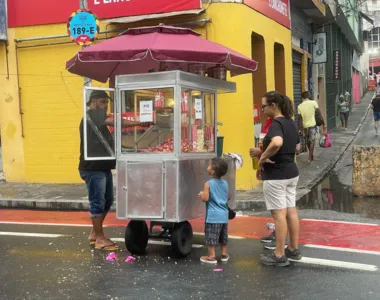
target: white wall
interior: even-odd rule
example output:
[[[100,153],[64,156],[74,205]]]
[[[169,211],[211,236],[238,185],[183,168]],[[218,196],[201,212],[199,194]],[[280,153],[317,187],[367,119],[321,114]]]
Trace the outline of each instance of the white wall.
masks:
[[[364,94],[367,90],[369,77],[369,61],[368,42],[366,41],[364,41],[364,53],[361,55],[360,60],[361,70],[361,74],[360,78],[361,78],[360,82],[361,96],[364,96]]]
[[[364,41],[364,53],[361,55],[360,60],[361,67],[361,71],[363,74],[364,76],[364,71],[368,70],[369,68],[369,59],[368,46],[368,42],[366,41]]]

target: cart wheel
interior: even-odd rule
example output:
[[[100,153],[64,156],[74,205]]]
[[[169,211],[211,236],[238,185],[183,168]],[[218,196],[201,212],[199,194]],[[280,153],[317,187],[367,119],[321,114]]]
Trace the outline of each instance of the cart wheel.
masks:
[[[187,221],[175,224],[171,235],[171,242],[172,248],[175,254],[182,256],[186,256],[190,253],[192,248],[193,232],[191,224]]]
[[[133,254],[144,254],[147,246],[149,235],[148,229],[147,225],[145,221],[141,221],[134,220],[130,221],[126,229],[125,234],[125,244],[128,250]]]

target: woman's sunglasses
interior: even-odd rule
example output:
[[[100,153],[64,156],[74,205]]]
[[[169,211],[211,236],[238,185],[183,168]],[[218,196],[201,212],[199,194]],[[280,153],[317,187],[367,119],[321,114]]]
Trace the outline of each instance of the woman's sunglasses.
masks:
[[[270,104],[264,104],[266,105],[262,105],[261,108],[263,110],[267,107],[272,105]]]

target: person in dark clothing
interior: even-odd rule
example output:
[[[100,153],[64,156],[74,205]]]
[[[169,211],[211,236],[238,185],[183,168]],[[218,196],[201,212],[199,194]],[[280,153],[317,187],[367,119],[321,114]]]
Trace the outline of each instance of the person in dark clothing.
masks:
[[[299,171],[295,161],[295,156],[300,147],[300,142],[297,127],[295,123],[292,119],[294,115],[293,105],[288,97],[278,92],[274,91],[266,93],[262,100],[262,109],[265,114],[273,119],[267,134],[264,139],[263,144],[263,152],[260,157],[259,168],[261,171],[261,177],[264,182],[263,187],[265,201],[267,209],[271,211],[272,215],[275,220],[276,248],[270,255],[262,255],[261,260],[263,264],[283,267],[289,265],[288,257],[297,260],[301,259],[301,254],[298,248],[299,230],[299,221],[296,206],[296,189],[299,177]],[[285,243],[289,227],[290,243],[285,252]]]
[[[379,124],[380,118],[380,94],[378,94],[375,96],[376,97],[372,99],[371,104],[370,106],[373,111],[374,118],[375,124],[375,132],[377,137],[378,135]]]
[[[112,169],[116,167],[114,140],[107,126],[114,126],[114,119],[107,116],[107,111],[110,98],[105,91],[95,90],[91,92],[89,100],[87,104],[88,108],[86,118],[86,128],[87,134],[85,138],[84,133],[84,119],[80,124],[80,147],[79,172],[81,177],[86,183],[90,205],[90,214],[93,226],[92,230],[89,237],[90,244],[94,244],[96,249],[112,251],[118,250],[117,244],[105,237],[103,230],[103,222],[114,201]],[[149,125],[133,121],[123,120],[123,127],[145,126]],[[105,158],[104,160],[96,160],[100,157]]]

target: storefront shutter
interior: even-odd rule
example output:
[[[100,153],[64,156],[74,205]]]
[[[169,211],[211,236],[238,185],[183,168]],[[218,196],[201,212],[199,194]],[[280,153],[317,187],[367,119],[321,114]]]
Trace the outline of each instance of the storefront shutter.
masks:
[[[299,52],[293,51],[293,89],[294,93],[293,97],[294,101],[295,117],[296,123],[298,120],[298,116],[297,111],[298,105],[302,103],[302,96],[301,98],[302,90],[302,83],[301,70],[302,56]]]

